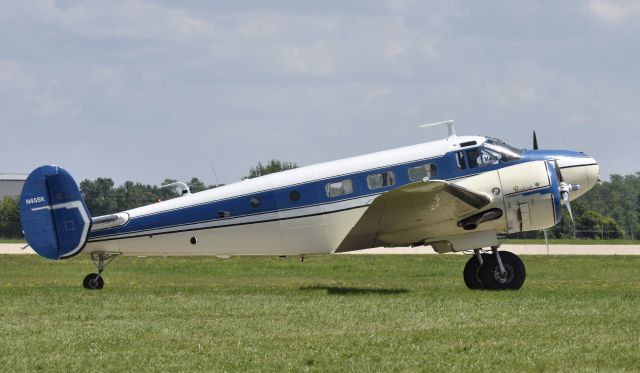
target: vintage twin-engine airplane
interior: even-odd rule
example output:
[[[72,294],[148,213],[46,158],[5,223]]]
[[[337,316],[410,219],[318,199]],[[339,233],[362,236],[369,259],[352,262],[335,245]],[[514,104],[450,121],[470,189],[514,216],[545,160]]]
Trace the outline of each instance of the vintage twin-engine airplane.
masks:
[[[20,205],[21,222],[27,243],[40,255],[49,259],[66,259],[81,253],[90,254],[99,272],[87,275],[83,284],[87,289],[101,289],[104,284],[102,273],[106,265],[118,255],[183,255],[187,256],[206,255],[226,256],[247,255],[297,255],[346,252],[382,246],[431,245],[438,253],[474,251],[464,270],[464,282],[471,289],[519,289],[525,281],[525,267],[517,255],[497,249],[507,233],[548,229],[561,221],[561,203],[570,208],[570,202],[592,188],[599,181],[599,166],[594,159],[580,152],[538,150],[534,133],[534,150],[520,150],[494,138],[475,136],[456,136],[452,121],[447,121],[450,136],[445,139],[281,172],[239,182],[193,194],[186,191],[182,197],[106,216],[91,217],[77,185],[68,172],[58,166],[41,166],[30,174],[23,188]],[[480,248],[491,248],[491,254]]]

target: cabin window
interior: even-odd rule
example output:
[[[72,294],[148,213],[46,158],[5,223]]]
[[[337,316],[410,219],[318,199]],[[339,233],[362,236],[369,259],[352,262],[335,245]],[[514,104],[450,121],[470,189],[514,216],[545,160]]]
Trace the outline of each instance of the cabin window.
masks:
[[[249,201],[250,205],[254,208],[258,208],[261,204],[261,202],[260,198],[256,197],[252,197]]]
[[[300,192],[295,190],[289,193],[289,198],[292,202],[296,202],[300,200],[301,196]]]
[[[369,175],[367,177],[367,182],[368,188],[372,190],[381,188],[391,186],[395,184],[395,177],[393,172],[388,171],[386,172]]]
[[[354,189],[353,188],[353,183],[351,179],[346,179],[340,181],[329,183],[325,185],[325,189],[327,197],[336,197],[353,193]]]
[[[459,170],[463,170],[467,168],[466,167],[464,157],[464,153],[461,151],[456,153],[456,158],[457,166]]]
[[[409,168],[408,173],[411,181],[422,181],[426,179],[428,180],[436,176],[437,170],[436,166],[433,164],[425,164],[415,167]]]

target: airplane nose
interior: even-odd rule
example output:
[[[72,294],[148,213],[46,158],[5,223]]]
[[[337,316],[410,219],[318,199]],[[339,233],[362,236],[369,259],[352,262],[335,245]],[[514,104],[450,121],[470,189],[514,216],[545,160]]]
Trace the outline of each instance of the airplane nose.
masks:
[[[587,173],[589,184],[589,190],[596,186],[598,184],[597,183],[601,181],[600,174],[600,167],[598,163],[594,160],[594,164],[590,166],[587,166]]]
[[[600,168],[595,159],[584,155],[581,156],[557,158],[557,162],[565,182],[574,185],[580,185],[580,189],[570,192],[570,199],[573,200],[581,196],[593,188],[598,183]]]

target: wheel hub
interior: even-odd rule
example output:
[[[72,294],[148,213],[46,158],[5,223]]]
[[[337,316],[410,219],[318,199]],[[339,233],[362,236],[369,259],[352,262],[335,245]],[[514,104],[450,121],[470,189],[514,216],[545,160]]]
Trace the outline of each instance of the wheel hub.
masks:
[[[505,271],[503,274],[500,270],[499,266],[496,266],[493,271],[493,275],[496,281],[501,284],[507,284],[511,282],[513,280],[514,276],[514,270],[512,266],[506,263],[503,264]]]

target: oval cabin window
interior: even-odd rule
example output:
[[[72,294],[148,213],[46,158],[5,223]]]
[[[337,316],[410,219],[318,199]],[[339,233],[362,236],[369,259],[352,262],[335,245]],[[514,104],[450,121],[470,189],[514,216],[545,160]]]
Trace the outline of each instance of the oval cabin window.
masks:
[[[261,201],[258,197],[254,197],[250,199],[249,202],[252,207],[255,208],[259,207],[261,203]]]
[[[289,198],[292,202],[296,202],[300,200],[301,196],[300,192],[294,190],[289,193]]]

